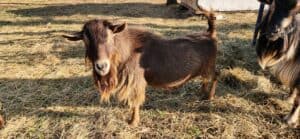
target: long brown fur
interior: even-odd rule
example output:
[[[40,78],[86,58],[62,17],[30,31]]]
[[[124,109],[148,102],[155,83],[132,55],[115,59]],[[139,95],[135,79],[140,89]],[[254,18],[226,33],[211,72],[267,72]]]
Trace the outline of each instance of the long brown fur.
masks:
[[[95,82],[96,87],[100,90],[98,91],[101,92],[101,102],[108,102],[111,95],[111,94],[114,90],[118,84],[119,79],[118,76],[118,70],[116,65],[118,65],[118,59],[115,57],[117,57],[116,55],[113,59],[112,57],[112,63],[113,63],[110,71],[109,74],[103,77],[99,76],[96,72],[94,68],[93,71],[93,75]]]

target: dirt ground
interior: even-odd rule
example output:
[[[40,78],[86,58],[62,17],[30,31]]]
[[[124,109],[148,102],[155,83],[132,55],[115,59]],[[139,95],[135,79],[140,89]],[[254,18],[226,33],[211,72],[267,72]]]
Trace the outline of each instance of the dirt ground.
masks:
[[[85,21],[96,18],[105,19],[110,19],[122,22],[126,21],[131,26],[140,26],[167,37],[172,38],[193,32],[202,31],[207,28],[206,20],[179,11],[177,6],[165,7],[165,0],[153,0],[148,2],[141,0],[85,0],[81,1],[71,0],[0,0],[0,101],[2,102],[1,111],[6,120],[6,127],[0,130],[0,138],[66,138],[70,139],[79,138],[216,138],[300,138],[300,128],[294,129],[289,127],[282,121],[282,117],[290,111],[291,105],[286,100],[288,88],[283,86],[267,72],[261,70],[256,61],[255,49],[250,46],[256,16],[255,12],[231,13],[220,13],[226,18],[217,21],[219,44],[217,67],[221,72],[217,89],[216,99],[209,101],[203,100],[204,95],[200,93],[201,80],[197,79],[191,81],[182,87],[171,91],[156,89],[148,87],[146,101],[141,111],[141,122],[139,127],[133,128],[128,127],[126,121],[129,117],[129,111],[127,106],[113,101],[109,104],[100,104],[98,94],[93,84],[90,69],[85,67],[83,43],[73,43],[63,39],[60,35],[80,30]]]

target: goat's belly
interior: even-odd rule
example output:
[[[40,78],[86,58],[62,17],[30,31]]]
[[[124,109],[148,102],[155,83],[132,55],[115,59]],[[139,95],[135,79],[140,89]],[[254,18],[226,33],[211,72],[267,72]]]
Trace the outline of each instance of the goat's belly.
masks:
[[[298,79],[299,81],[300,73],[300,64],[298,62],[288,61],[283,61],[279,63],[278,64],[271,68],[271,72],[285,85],[291,87],[295,86],[297,82]]]
[[[170,77],[164,76],[166,77],[154,76],[153,76],[145,74],[145,77],[148,84],[155,87],[164,88],[168,89],[177,87],[182,85],[188,81],[188,80],[192,78],[192,75],[190,74],[176,78],[171,78],[169,74],[168,76]]]

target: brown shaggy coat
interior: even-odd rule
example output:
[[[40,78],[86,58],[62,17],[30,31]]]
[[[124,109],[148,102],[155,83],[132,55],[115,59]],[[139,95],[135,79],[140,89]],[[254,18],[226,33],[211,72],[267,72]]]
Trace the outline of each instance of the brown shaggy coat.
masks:
[[[214,13],[207,13],[209,27],[207,32],[197,33],[174,39],[167,39],[160,36],[144,30],[133,28],[127,28],[126,24],[115,25],[106,20],[92,20],[87,22],[84,26],[82,31],[77,33],[72,36],[63,36],[73,41],[82,40],[85,42],[86,50],[86,56],[93,65],[93,77],[101,95],[101,101],[109,101],[110,95],[115,95],[119,101],[123,101],[127,102],[133,112],[130,124],[134,126],[138,124],[139,120],[139,108],[143,103],[145,99],[145,91],[147,84],[159,88],[165,88],[169,89],[180,86],[196,76],[200,76],[204,79],[203,83],[202,90],[208,93],[208,82],[212,80],[212,86],[207,98],[212,99],[214,95],[217,82],[215,67],[216,56],[217,52],[217,44],[214,20]],[[109,59],[105,66],[96,67],[98,59]],[[100,74],[99,69],[103,71],[103,67],[110,70],[107,74]]]

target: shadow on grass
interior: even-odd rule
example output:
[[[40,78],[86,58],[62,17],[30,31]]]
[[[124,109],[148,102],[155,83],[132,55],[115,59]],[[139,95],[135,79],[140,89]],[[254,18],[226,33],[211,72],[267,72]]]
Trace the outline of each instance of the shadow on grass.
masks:
[[[48,64],[51,64],[51,60],[47,59],[49,55],[50,56],[53,56],[59,59],[59,60],[74,59],[80,58],[81,59],[80,62],[84,62],[84,53],[85,51],[84,46],[83,46],[79,44],[70,45],[70,44],[65,46],[61,46],[61,44],[58,44],[58,46],[52,46],[52,49],[48,52],[31,52],[33,53],[26,51],[17,51],[19,52],[12,51],[0,54],[0,59],[6,64],[19,64],[31,66],[34,66],[34,64],[39,63],[48,62]],[[64,51],[60,51],[61,47],[64,47]],[[23,45],[25,44],[23,41]],[[40,46],[43,47],[43,45]]]
[[[48,30],[50,31],[35,32],[19,32],[21,31],[15,32],[0,32],[0,35],[23,35],[34,36],[49,35],[53,34],[54,33],[64,32],[67,30]]]
[[[0,79],[1,85],[0,83],[1,91],[1,99],[4,105],[8,103],[7,107],[9,108],[17,109],[29,109],[39,107],[58,105],[74,106],[78,105],[85,106],[98,104],[97,97],[98,97],[95,89],[93,88],[92,79],[87,77],[79,77],[75,78],[65,79],[66,78],[57,79]],[[15,105],[17,106],[11,106]]]
[[[83,15],[104,15],[124,17],[140,17],[163,18],[178,18],[178,16],[174,13],[179,9],[172,7],[174,6],[167,6],[164,4],[139,3],[121,3],[109,4],[86,3],[82,4],[78,4],[60,5],[48,5],[43,7],[23,9],[19,10],[15,10],[7,11],[16,15],[25,16],[50,17],[57,16],[70,16],[78,14]],[[143,11],[137,10],[138,9],[143,9]]]
[[[59,106],[82,107],[91,106],[112,107],[124,107],[124,105],[117,103],[114,99],[110,105],[104,105],[99,103],[99,96],[93,84],[91,77],[78,77],[74,78],[48,79],[0,79],[0,101],[2,102],[4,114],[9,118],[15,115],[31,115],[57,117],[82,116],[94,116],[92,115],[81,114],[69,112],[61,112],[40,110],[41,108],[45,108]],[[242,113],[249,114],[253,116],[259,116],[263,115],[264,118],[269,119],[279,116],[263,112],[257,113],[246,111],[242,108],[231,105],[223,105],[219,106],[217,102],[212,102],[203,100],[204,93],[199,92],[199,88],[200,84],[195,82],[191,82],[181,88],[170,91],[148,88],[146,93],[147,97],[146,101],[142,109],[151,110],[156,110],[169,112],[198,113]],[[260,100],[255,97],[254,102],[260,102]],[[223,92],[222,91],[218,93],[218,95]],[[259,98],[262,96],[260,93]]]
[[[83,21],[67,20],[56,20],[49,17],[45,18],[43,19],[32,20],[22,21],[13,22],[11,21],[0,21],[0,25],[5,26],[30,26],[45,25],[45,27],[48,23],[55,24],[65,24],[67,27],[67,25],[76,24],[81,24],[85,23]],[[4,35],[6,34],[4,33],[3,33]]]

